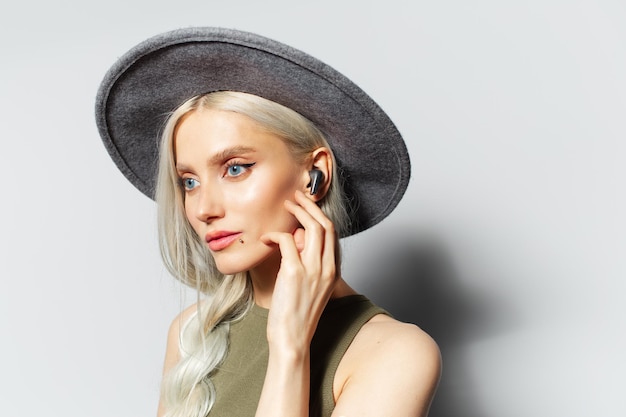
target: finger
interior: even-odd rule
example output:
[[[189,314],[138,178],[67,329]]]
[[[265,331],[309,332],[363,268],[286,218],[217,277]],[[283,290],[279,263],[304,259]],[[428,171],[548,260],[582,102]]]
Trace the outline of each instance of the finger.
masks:
[[[335,242],[336,238],[335,228],[333,223],[326,215],[317,204],[308,198],[300,191],[296,191],[295,196],[296,202],[302,206],[306,211],[310,215],[321,225],[325,234],[324,238],[325,242]]]
[[[293,235],[288,233],[274,232],[268,232],[260,237],[261,241],[267,245],[275,244],[278,245],[282,258],[281,262],[290,262],[293,264],[301,265],[299,252]]]
[[[305,232],[303,228],[297,228],[293,233],[294,241],[296,245],[297,251],[302,252],[304,248],[305,244]]]
[[[334,225],[317,205],[301,193],[296,193],[297,203],[285,204],[291,213],[300,220],[305,230],[305,248],[302,252],[301,256],[308,271],[317,276],[331,279],[336,277],[336,273],[339,269],[339,259],[337,256],[337,239]]]
[[[322,257],[323,264],[333,263],[335,271],[337,269],[336,260],[336,250],[337,238],[335,228],[333,223],[325,214],[318,205],[308,198],[300,191],[296,191],[295,196],[296,200],[322,227],[324,231],[324,243]]]
[[[317,221],[321,224],[323,224],[327,221],[331,221],[328,218],[318,205],[304,194],[304,193],[298,190],[295,193],[295,199],[297,203],[301,206]]]
[[[287,200],[285,203],[285,207],[290,213],[294,215],[301,225],[304,230],[304,238],[302,254],[303,261],[310,267],[317,265],[321,262],[321,256],[325,242],[324,243],[325,234],[323,228],[315,218],[304,208],[298,204]]]

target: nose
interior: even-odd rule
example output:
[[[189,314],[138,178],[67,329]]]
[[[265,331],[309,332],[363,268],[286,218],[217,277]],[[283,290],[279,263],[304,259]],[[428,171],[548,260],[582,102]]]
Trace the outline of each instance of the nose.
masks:
[[[218,218],[223,217],[224,213],[223,199],[221,193],[217,187],[210,189],[207,187],[200,187],[197,194],[194,199],[194,214],[198,220],[205,223],[209,223]]]

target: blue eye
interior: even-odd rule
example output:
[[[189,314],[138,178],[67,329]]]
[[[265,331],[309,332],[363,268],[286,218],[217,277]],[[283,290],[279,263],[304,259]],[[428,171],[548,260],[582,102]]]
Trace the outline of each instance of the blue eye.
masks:
[[[233,166],[229,166],[227,170],[228,175],[233,176],[237,176],[244,172],[244,167],[241,165],[231,165]]]
[[[231,177],[236,177],[241,175],[247,171],[248,169],[254,165],[254,163],[244,164],[233,163],[227,167],[226,175],[230,176]]]
[[[183,178],[181,181],[181,183],[184,189],[188,191],[189,191],[195,188],[199,183],[198,181],[192,178]]]

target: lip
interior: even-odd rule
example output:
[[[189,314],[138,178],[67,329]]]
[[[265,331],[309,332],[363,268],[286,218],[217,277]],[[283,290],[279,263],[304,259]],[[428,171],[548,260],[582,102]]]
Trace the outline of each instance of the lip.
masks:
[[[205,239],[211,251],[220,251],[224,249],[237,240],[242,233],[241,232],[221,231],[217,231],[206,234]]]

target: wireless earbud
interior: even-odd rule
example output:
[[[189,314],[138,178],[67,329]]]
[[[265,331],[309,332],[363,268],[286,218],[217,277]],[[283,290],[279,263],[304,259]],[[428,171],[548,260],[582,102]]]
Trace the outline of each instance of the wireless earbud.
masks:
[[[317,194],[320,184],[322,184],[324,180],[324,175],[322,171],[318,169],[313,169],[309,171],[309,173],[311,180],[307,187],[310,187],[310,194],[313,195]]]

